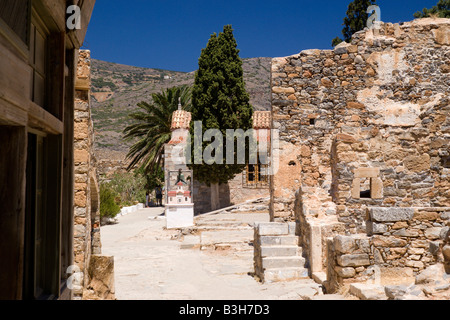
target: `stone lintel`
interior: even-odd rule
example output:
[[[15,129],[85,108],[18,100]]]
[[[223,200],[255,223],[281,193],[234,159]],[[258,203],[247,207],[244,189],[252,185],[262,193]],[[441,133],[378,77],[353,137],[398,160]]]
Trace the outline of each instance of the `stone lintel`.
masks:
[[[402,208],[380,207],[374,207],[372,208],[368,208],[371,221],[382,222],[390,222],[405,221],[409,221],[413,219],[414,215],[414,208]]]
[[[342,267],[351,267],[366,266],[370,265],[370,259],[368,254],[345,254],[347,255],[338,256],[337,259],[338,264]]]
[[[354,177],[357,178],[376,178],[380,176],[380,168],[357,168],[359,169],[355,169],[355,173]]]

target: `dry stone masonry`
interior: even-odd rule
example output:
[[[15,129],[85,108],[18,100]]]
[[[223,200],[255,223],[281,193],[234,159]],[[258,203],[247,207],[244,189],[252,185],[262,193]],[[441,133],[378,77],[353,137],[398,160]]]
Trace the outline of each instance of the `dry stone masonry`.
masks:
[[[74,263],[80,270],[82,284],[73,290],[74,299],[114,299],[113,257],[106,257],[101,255],[100,223],[100,206],[97,165],[93,147],[94,137],[93,123],[91,116],[90,91],[90,68],[91,62],[90,51],[80,49],[76,79],[75,119],[74,130],[74,150],[75,177],[74,190]]]
[[[450,208],[450,67],[450,19],[435,19],[428,18],[400,24],[382,23],[379,29],[366,29],[355,34],[350,43],[342,43],[333,50],[306,50],[296,55],[272,59],[272,108],[273,128],[280,130],[280,170],[271,180],[271,220],[277,222],[296,221],[296,233],[312,272],[327,272],[329,289],[334,291],[345,282],[368,281],[375,269],[385,273],[394,267],[402,274],[415,276],[428,267],[448,260],[448,232]]]

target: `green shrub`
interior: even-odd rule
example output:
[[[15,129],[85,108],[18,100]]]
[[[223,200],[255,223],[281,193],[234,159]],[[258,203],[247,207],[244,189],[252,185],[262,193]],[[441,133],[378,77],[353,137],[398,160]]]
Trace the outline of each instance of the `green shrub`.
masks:
[[[133,205],[137,202],[144,203],[145,201],[145,194],[146,190],[145,185],[145,178],[141,175],[136,173],[130,172],[120,172],[113,175],[111,180],[109,184],[112,189],[120,198],[120,206],[129,206]]]
[[[101,184],[100,187],[100,213],[101,217],[108,217],[113,218],[119,213],[121,209],[116,201],[117,196],[119,195],[108,185],[110,184]]]

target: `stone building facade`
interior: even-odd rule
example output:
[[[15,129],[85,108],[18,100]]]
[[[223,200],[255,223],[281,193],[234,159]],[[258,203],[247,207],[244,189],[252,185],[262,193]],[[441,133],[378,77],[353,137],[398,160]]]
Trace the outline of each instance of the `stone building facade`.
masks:
[[[55,299],[68,300],[72,298],[72,291],[69,287],[71,276],[67,271],[73,264],[74,190],[74,116],[76,68],[78,49],[82,46],[96,0],[72,0],[68,1],[54,0],[1,0],[0,5],[0,207],[0,300],[44,300]],[[66,13],[68,5],[78,5],[82,22],[79,29],[69,30],[66,23],[68,17]]]
[[[270,195],[268,183],[260,183],[254,179],[249,183],[247,168],[243,173],[236,175],[237,176],[226,184],[219,184],[219,198],[220,208],[225,208],[234,205],[243,203],[247,201],[262,199],[268,199]],[[186,164],[177,165],[171,160],[174,158],[185,157],[184,153],[180,155],[180,151],[185,149],[189,132],[191,120],[191,113],[181,110],[181,105],[179,110],[173,114],[171,129],[173,132],[172,140],[165,146],[165,171],[176,171],[179,169],[188,170]],[[211,211],[211,188],[195,179],[194,175],[193,188],[193,197],[195,214],[199,214],[206,213]],[[269,131],[271,127],[271,116],[270,112],[262,111],[255,111],[253,118],[253,127],[256,134],[265,131]],[[270,132],[265,132],[267,136]]]
[[[254,169],[247,166],[243,172],[237,175],[227,183],[219,185],[220,204],[220,208],[224,208],[249,201],[261,199],[268,199],[270,196],[268,175],[263,179],[261,175],[255,176]],[[195,210],[196,214],[211,212],[211,188],[206,185],[197,181],[194,176],[194,194]],[[271,111],[254,111],[253,116],[253,128],[256,139],[263,131],[265,137],[270,137],[271,121]],[[268,201],[264,200],[262,204],[268,205]],[[259,203],[255,208],[262,206]]]
[[[113,268],[114,264],[113,257],[106,257],[101,255],[100,223],[100,203],[97,164],[93,146],[94,142],[94,134],[90,100],[91,74],[90,70],[91,62],[90,51],[80,49],[76,76],[74,140],[74,171],[75,175],[74,192],[74,236],[73,240],[74,252],[74,263],[79,268],[78,273],[80,284],[73,289],[74,299],[114,299],[114,277]]]
[[[450,19],[422,19],[400,24],[382,23],[379,29],[369,29],[356,33],[349,44],[344,43],[331,50],[306,50],[292,56],[272,59],[272,97],[273,129],[279,129],[280,143],[280,158],[279,171],[271,179],[271,220],[276,221],[297,221],[297,232],[312,273],[328,270],[329,277],[341,284],[346,281],[355,281],[367,274],[368,267],[376,265],[382,268],[397,268],[407,274],[414,274],[443,259],[440,250],[449,224],[450,198],[449,160],[450,152],[449,90],[450,86]],[[356,237],[349,240],[351,249],[340,251],[338,235]],[[343,262],[345,258],[356,259],[351,262]],[[347,255],[344,259],[339,254]]]

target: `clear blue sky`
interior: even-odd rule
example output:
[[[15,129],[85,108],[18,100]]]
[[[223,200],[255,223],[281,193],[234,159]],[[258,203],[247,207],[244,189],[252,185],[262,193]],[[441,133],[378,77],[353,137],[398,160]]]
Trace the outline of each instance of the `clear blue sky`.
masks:
[[[317,1],[309,0],[285,1],[251,0],[97,0],[84,45],[85,49],[90,49],[93,58],[106,61],[136,66],[189,72],[198,69],[198,59],[211,34],[221,32],[225,24],[232,24],[241,58],[264,57],[279,57],[295,54],[305,49],[331,49],[331,39],[337,36],[341,36],[342,24],[350,0],[331,0]],[[413,20],[413,14],[425,7],[429,8],[436,4],[439,0],[377,0],[382,15],[381,21],[394,23]]]

